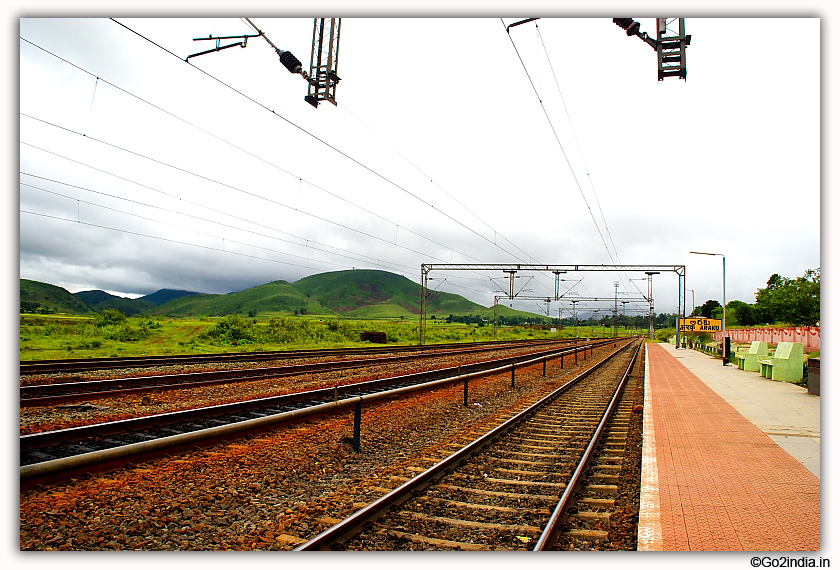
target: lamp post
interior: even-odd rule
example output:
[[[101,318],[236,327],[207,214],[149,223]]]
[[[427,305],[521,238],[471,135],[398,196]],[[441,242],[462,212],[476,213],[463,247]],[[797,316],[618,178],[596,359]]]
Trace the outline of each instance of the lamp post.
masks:
[[[726,332],[726,306],[725,283],[725,254],[700,252],[690,252],[691,254],[695,254],[715,256],[721,256],[723,263],[723,309],[722,328],[723,348],[722,352],[723,358],[723,365],[725,366],[729,364],[729,356]]]
[[[648,300],[650,308],[649,313],[649,338],[651,341],[655,339],[654,322],[654,307],[652,283],[652,276],[660,273],[655,271],[646,271],[645,273],[648,277]],[[677,335],[679,335],[679,327],[677,327]],[[678,349],[678,342],[677,347]]]

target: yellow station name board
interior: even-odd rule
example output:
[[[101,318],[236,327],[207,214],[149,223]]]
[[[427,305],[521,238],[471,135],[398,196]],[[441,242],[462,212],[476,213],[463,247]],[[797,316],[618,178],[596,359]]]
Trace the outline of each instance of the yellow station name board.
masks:
[[[680,325],[679,330],[682,332],[710,332],[719,331],[722,329],[721,320],[717,319],[697,318],[686,318],[684,319],[680,319]]]

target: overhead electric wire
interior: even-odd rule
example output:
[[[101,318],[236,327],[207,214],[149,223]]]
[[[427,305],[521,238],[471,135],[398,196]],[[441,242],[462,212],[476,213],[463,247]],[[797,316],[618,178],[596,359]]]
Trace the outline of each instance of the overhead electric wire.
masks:
[[[319,216],[260,195],[208,177],[125,148],[120,146],[79,132],[21,112],[20,115],[85,138],[93,141],[139,157],[150,161],[213,183],[271,203],[336,226],[405,250],[443,262],[444,260],[400,244],[394,243],[386,239]]]
[[[309,269],[315,269],[311,267],[283,261],[275,260],[238,252],[228,251],[223,249],[186,242],[169,238],[160,237],[122,229],[76,220],[20,209],[21,213],[29,214],[77,224],[85,225],[102,229],[134,235],[193,247],[245,257],[287,265]]]
[[[215,213],[223,215],[261,227],[274,231],[278,233],[290,236],[305,242],[305,244],[295,244],[310,247],[310,243],[334,249],[341,249],[334,246],[306,238],[263,224],[236,215],[225,211],[210,207],[205,204],[187,199],[165,191],[130,179],[87,164],[23,141],[19,141],[23,144],[88,168],[153,191],[194,206],[208,210]],[[383,261],[374,257],[347,250],[342,250],[367,259],[369,261]],[[413,269],[413,267],[391,262],[387,262],[391,265],[400,266]],[[342,254],[333,252],[326,251],[324,252],[346,257]]]
[[[192,205],[207,209],[208,210],[235,218],[259,226],[292,236],[306,241],[307,243],[311,241],[325,247],[335,247],[329,245],[314,241],[281,231],[271,227],[260,224],[251,220],[245,220],[245,219],[230,213],[221,211],[199,203],[197,202],[182,198],[161,190],[152,187],[100,169],[60,155],[51,151],[46,150],[21,140],[21,143],[54,155],[93,169],[143,187],[161,193],[170,197],[175,198]],[[429,258],[445,263],[445,260],[420,252],[399,244],[396,244],[373,235],[359,230],[354,230],[351,228],[347,228],[354,231],[381,241],[389,245],[392,245],[423,256]],[[112,144],[95,138],[91,136],[86,136],[86,138],[102,144],[108,145],[123,151],[157,162],[166,166],[172,166],[167,164],[145,156]],[[70,129],[31,116],[24,113],[19,113],[22,115],[29,118],[72,133],[77,135],[81,134]],[[368,264],[372,261],[376,261],[378,266],[381,260],[370,256],[353,252],[356,255],[360,255],[369,259]],[[196,176],[236,189],[236,188],[196,174]],[[385,262],[391,265],[401,266],[412,269],[416,269],[411,267],[391,262]],[[190,172],[177,167],[171,167],[176,169],[181,170],[187,173],[194,174]],[[348,227],[334,222],[329,222],[342,227]],[[278,202],[265,198],[264,199],[274,203]],[[295,209],[297,211],[306,214],[303,210]],[[248,194],[252,194],[246,191],[242,191]],[[292,207],[280,204],[288,208]],[[483,277],[489,279],[488,275]],[[342,254],[334,254],[338,256]],[[322,218],[312,215],[315,217]]]
[[[22,37],[20,39],[50,55],[87,74],[108,85],[167,115],[192,127],[272,167],[333,197],[365,212],[409,233],[470,259],[481,261],[469,255],[412,230],[345,198],[295,174],[278,165],[247,150],[173,113],[111,82],[106,80],[54,53]]]
[[[401,152],[392,144],[360,118],[344,103],[339,107],[344,109],[360,123],[378,137],[396,153],[421,174],[453,200],[493,232],[495,236],[500,237],[517,249],[530,259],[526,261],[514,255],[514,258],[523,263],[533,263],[537,260],[504,236],[451,194],[418,166]],[[547,290],[552,290],[549,286],[538,280],[538,283]],[[537,276],[543,276],[539,272]]]
[[[547,61],[565,112],[580,156],[590,184],[591,189],[604,224],[605,231],[619,264],[621,260],[607,223],[606,218],[589,171],[572,119],[561,90],[551,59],[537,23],[535,21],[535,29]],[[551,127],[559,144],[577,185],[598,231],[610,259],[614,263],[610,250],[602,234],[569,160],[552,125]],[[524,62],[507,28],[511,42],[537,96],[550,125],[551,121],[542,100],[531,79]],[[618,279],[622,282],[622,287],[626,289],[625,279],[627,276],[622,277],[623,272],[618,272]]]
[[[331,246],[293,235],[249,220],[199,204],[187,201],[189,203],[201,206],[218,213],[230,215],[231,217],[252,223],[265,228],[292,236],[305,241],[305,243],[297,243],[274,236],[270,236],[242,228],[216,221],[210,220],[182,212],[114,195],[69,183],[56,180],[21,171],[21,174],[34,177],[43,180],[71,187],[120,200],[126,201],[180,215],[192,218],[197,220],[222,226],[264,237],[281,241],[300,247],[303,247],[331,255],[340,257],[367,264],[371,267],[394,266],[394,268],[402,268],[412,271],[417,269],[413,266],[405,265],[384,260],[361,254],[356,254],[369,259],[364,259],[358,258],[313,246],[312,244],[322,245],[325,247],[335,248]],[[24,144],[70,161],[93,169],[118,178],[161,193],[170,197],[177,198],[177,196],[172,195],[141,183],[133,181],[124,177],[96,168],[30,144],[22,141],[20,141]],[[294,254],[279,251],[229,239],[218,236],[211,236],[222,240],[267,250],[282,254],[309,260],[316,262],[343,267],[349,267],[311,257],[301,256]],[[21,182],[20,184],[67,198],[88,203],[95,206],[106,208],[108,207],[71,197],[55,192]],[[469,291],[474,292],[486,297],[488,291],[482,291],[451,282],[451,285]],[[447,276],[474,281],[486,282],[487,278],[483,279],[461,276],[448,275]],[[212,235],[170,224],[147,218],[154,221],[189,231],[195,231],[204,235]],[[145,217],[127,212],[114,209],[114,210],[125,214],[139,217],[145,219]],[[122,231],[117,228],[107,228],[116,231]],[[392,267],[388,267],[388,269],[394,270]],[[447,275],[443,273],[440,275]],[[29,213],[38,214],[33,212]]]
[[[24,175],[89,192],[111,198],[124,201],[194,219],[203,222],[218,225],[227,228],[252,234],[320,252],[345,258],[362,263],[371,263],[375,258],[369,257],[365,259],[342,254],[309,245],[310,240],[306,240],[307,243],[298,243],[285,239],[257,232],[217,221],[211,220],[183,212],[131,199],[69,183],[21,171],[19,172]],[[382,266],[382,263],[415,271],[415,267],[375,259],[377,266]],[[66,197],[65,195],[21,182],[20,184]],[[285,255],[307,259],[313,259],[309,257],[289,253]],[[323,261],[324,264],[339,265],[331,262]],[[122,212],[131,215],[135,215],[128,212]]]
[[[602,218],[607,237],[612,245],[618,264],[622,263],[607,223],[603,209],[601,206],[586,160],[576,133],[572,119],[561,90],[551,59],[540,32],[538,24],[535,23],[536,32],[542,46],[559,95],[568,120],[580,156],[594,197]],[[618,277],[622,284],[622,287],[626,289],[626,285],[622,276],[622,272],[618,272]]]
[[[311,186],[324,192],[367,213],[394,225],[398,229],[396,230],[402,229],[407,232],[418,237],[419,237],[446,249],[449,249],[451,253],[456,253],[465,257],[479,262],[480,260],[437,241],[396,223],[357,204],[309,181],[305,181],[304,179],[269,161],[217,135],[197,125],[180,117],[169,111],[145,99],[109,81],[103,79],[91,72],[86,70],[83,68],[32,42],[31,41],[21,37],[20,39],[50,55],[87,74],[97,79],[97,83],[101,81],[130,96],[156,109],[161,112],[170,116],[204,133],[249,155],[293,177],[297,178],[302,182],[306,182]],[[382,260],[378,259],[353,252],[356,255],[361,255],[362,257],[366,257],[371,260],[375,260],[380,267]],[[275,229],[274,231],[278,231],[306,241],[307,244],[313,240],[307,240],[304,238]],[[410,267],[404,265],[391,262],[385,262],[391,265],[406,267]],[[445,260],[432,256],[427,256],[435,260],[443,262]],[[207,209],[228,215],[226,212],[220,212],[211,208]],[[123,178],[115,174],[110,173],[106,173],[119,178]],[[297,211],[301,211],[302,213],[309,214],[297,208],[293,208]],[[410,249],[408,250],[423,255],[427,255]],[[111,144],[100,141],[94,138],[97,142],[101,142],[104,144]],[[84,166],[98,170],[94,167],[87,165]],[[481,280],[489,279],[489,276],[482,276],[485,278]],[[333,247],[326,244],[319,244],[328,247]],[[280,204],[286,207],[291,208],[291,207],[284,204]],[[63,128],[56,125],[51,125],[59,128]],[[29,145],[35,148],[40,148],[33,145]],[[40,149],[46,152],[51,152],[44,149]],[[61,157],[69,160],[73,160],[66,157]],[[391,244],[390,240],[384,242]],[[34,117],[30,117],[34,119],[41,120]],[[133,181],[129,181],[133,183],[140,184]],[[195,204],[204,207],[202,204]],[[121,150],[126,150],[118,147]],[[72,161],[82,164],[77,161]],[[395,243],[392,245],[399,245]],[[92,136],[87,138],[93,138]],[[22,144],[28,144],[27,142]],[[155,190],[161,192],[163,191],[157,190]],[[260,223],[255,225],[261,225]],[[318,243],[317,241],[312,243]],[[340,253],[335,255],[341,255]],[[249,221],[251,223],[255,223]]]
[[[235,240],[166,222],[138,214],[99,204],[43,188],[21,182],[20,185],[35,189],[68,199],[118,213],[157,223],[163,225],[209,237],[220,240],[224,243],[232,243],[293,257],[322,264],[336,266],[344,268],[349,268],[349,266],[334,263],[280,251]]]
[[[468,212],[489,229],[494,232],[494,235],[500,237],[531,259],[535,259],[514,243],[499,232],[483,219],[444,188],[435,180],[418,166],[391,143],[360,118],[348,107],[345,102],[339,108],[346,110],[349,114],[383,141],[396,153],[420,173],[423,177],[427,179]],[[520,261],[526,264],[525,260],[515,257]]]
[[[430,203],[351,156],[312,133],[242,92],[202,69],[196,66],[164,47],[115,19],[110,17],[111,20],[155,46],[183,62],[236,93],[240,95],[309,136],[391,185],[414,198],[489,243],[494,243],[489,239]],[[512,257],[517,257],[497,244],[494,245]]]
[[[184,216],[205,222],[288,243],[298,246],[364,263],[373,265],[371,260],[376,260],[376,266],[381,267],[385,264],[405,268],[412,271],[417,269],[411,266],[393,263],[373,258],[366,260],[332,252],[308,245],[300,244],[283,239],[223,223],[203,218],[182,212],[114,195],[69,183],[48,178],[21,171],[21,174],[108,197],[137,204],[166,212]],[[91,202],[25,183],[21,182],[21,185],[60,196],[68,199],[75,200],[128,215],[150,220],[166,225],[235,243],[303,259],[310,260],[329,265],[334,265],[346,268],[350,267],[318,259],[270,249],[206,233],[146,217]],[[485,295],[487,291],[481,291],[453,283],[453,286]],[[486,281],[468,277],[457,276],[460,279]]]
[[[611,253],[593,213],[576,175],[569,159],[561,142],[558,134],[544,105],[542,98],[536,88],[518,49],[509,31],[504,25],[504,21],[500,19],[507,32],[508,37],[525,72],[528,80],[537,98],[552,132],[564,157],[578,189],[590,214],[611,261],[615,263]]]
[[[471,228],[470,228],[461,222],[457,220],[445,212],[435,207],[421,198],[417,196],[376,172],[371,169],[365,165],[329,144],[324,141],[318,137],[295,124],[261,104],[255,100],[227,84],[216,78],[204,71],[198,68],[195,69],[198,69],[213,79],[224,85],[230,89],[252,101],[288,123],[316,139],[332,149],[342,155],[378,176],[387,182],[391,184],[415,198],[419,200],[434,209],[438,211],[445,216],[483,239],[489,243],[493,243],[497,247],[508,254],[516,258],[516,256],[502,247],[483,236]],[[267,200],[281,206],[289,208],[314,217],[319,220],[324,221],[328,223],[332,223],[350,231],[353,231],[374,239],[377,239],[386,243],[390,245],[396,245],[413,253],[426,256],[427,255],[419,251],[408,248],[404,246],[400,246],[399,244],[393,244],[389,241],[355,229],[351,227],[346,226],[314,215],[289,206],[263,197],[261,196],[255,195],[254,196],[262,199]],[[143,158],[157,162],[163,165],[168,167],[177,169],[189,174],[205,179],[211,182],[224,185],[229,187],[235,190],[243,192],[250,195],[253,195],[252,193],[225,184],[220,182],[180,168],[152,158],[146,156],[112,144],[89,136],[85,137],[97,142],[111,146],[120,150],[134,154]],[[156,43],[121,23],[117,21],[112,19],[116,23],[120,24],[120,25],[156,46],[162,49],[171,55],[178,57],[170,51],[157,44]],[[163,109],[140,98],[113,84],[106,81],[106,82],[113,86],[119,90],[124,92],[172,116],[174,116],[180,120],[184,120]],[[50,54],[85,72],[97,78],[98,82],[100,78],[62,58],[45,50],[23,38],[20,38],[36,47]],[[23,115],[50,125],[57,128],[63,129],[74,134],[85,136],[85,135],[64,127],[59,126],[44,120],[33,117],[22,113]],[[403,228],[404,230],[423,238],[433,242],[440,246],[450,250],[451,252],[455,252],[454,248],[449,247],[436,241],[416,233],[407,228]],[[292,174],[278,166],[272,164],[241,148],[228,142],[229,141],[224,141],[232,146],[257,158],[264,161],[281,170],[292,176]],[[321,190],[357,207],[361,208],[361,207],[322,188],[318,188]],[[187,121],[184,121],[194,127],[221,140],[224,140],[203,129],[192,124]],[[379,217],[387,222],[388,220],[372,212],[365,210],[372,215]],[[509,243],[510,243],[516,247],[512,242],[503,236],[500,237]],[[460,252],[456,252],[461,255],[475,259],[468,255],[464,254]],[[440,259],[433,256],[427,256],[440,261],[445,261]],[[469,290],[470,289],[462,286],[453,284],[455,286]],[[398,228],[403,227],[390,221]],[[488,294],[485,292],[480,292],[482,294]],[[200,203],[196,205],[202,206]],[[474,291],[478,292],[477,290],[472,289]],[[498,232],[495,233],[499,236]],[[107,229],[113,229],[112,227]],[[114,231],[120,231],[119,229]],[[334,255],[340,255],[339,253]],[[370,259],[376,259],[371,257]],[[486,279],[490,279],[487,276]],[[333,247],[331,246],[325,246],[328,247]],[[318,186],[312,185],[314,187]],[[328,252],[334,254],[333,252]],[[382,260],[377,260],[378,262]],[[482,219],[482,223],[484,223]],[[298,179],[302,180],[301,178]]]
[[[20,212],[43,217],[114,231],[165,241],[173,243],[247,257],[255,259],[310,269],[319,269],[316,267],[312,267],[311,263],[331,265],[350,270],[350,266],[342,265],[313,258],[309,258],[243,242],[172,224],[137,214],[98,204],[21,182],[21,185],[100,208],[168,226],[221,240],[225,243],[231,243],[306,260],[307,265],[303,265],[241,253],[223,248],[221,249],[148,234],[81,221],[81,219],[74,220],[37,212],[21,209]],[[483,295],[487,292],[471,288],[455,283],[448,283],[448,285]],[[405,276],[402,272],[398,274]]]
[[[537,24],[535,22],[538,37],[542,46],[559,95],[569,123],[580,156],[587,174],[588,179],[605,227],[605,232],[612,246],[619,264],[622,264],[619,256],[609,228],[589,171],[588,167],[567,106],[560,87],[551,59],[540,32]]]

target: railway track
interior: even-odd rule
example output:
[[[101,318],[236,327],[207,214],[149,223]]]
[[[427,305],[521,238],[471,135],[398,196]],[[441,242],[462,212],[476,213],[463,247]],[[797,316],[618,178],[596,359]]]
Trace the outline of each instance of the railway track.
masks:
[[[149,416],[21,436],[20,441],[21,465],[21,486],[25,488],[41,483],[64,479],[91,471],[109,469],[129,461],[145,460],[152,457],[276,427],[305,418],[328,414],[358,405],[362,402],[397,397],[421,389],[428,389],[454,382],[468,382],[472,379],[509,369],[514,383],[516,367],[542,360],[544,365],[550,359],[577,358],[592,352],[594,347],[614,342],[607,340],[576,347],[541,351],[524,357],[513,357],[324,389]]]
[[[484,346],[530,346],[562,341],[539,341],[499,341],[475,343],[454,343],[429,345],[391,346],[333,349],[240,352],[234,353],[175,355],[168,356],[73,359],[26,361],[20,363],[20,376],[114,369],[158,367],[189,364],[212,364],[290,359],[365,356],[374,354],[424,352]]]
[[[604,437],[613,411],[617,408],[642,343],[634,342],[631,351],[626,344],[610,356],[494,429],[347,518],[325,530],[296,549],[399,550],[418,549],[469,550],[523,550],[552,548],[564,534],[570,532],[569,507],[577,510],[572,520],[605,519],[599,511],[610,502],[615,486],[600,484],[591,465],[597,450],[615,446],[614,440]]]
[[[552,550],[573,550],[612,549],[635,550],[637,545],[638,505],[630,497],[638,497],[639,490],[636,484],[640,476],[641,456],[627,447],[635,443],[638,448],[641,438],[641,404],[644,395],[640,390],[643,380],[643,362],[634,367],[615,410],[606,427],[602,442],[598,445],[585,473],[589,485],[580,487],[573,492],[568,505],[559,516],[555,534],[546,547]],[[635,427],[639,438],[633,438],[630,430]]]
[[[75,382],[46,382],[21,386],[19,390],[21,407],[51,406],[76,402],[82,402],[121,395],[199,387],[248,381],[257,381],[301,374],[314,374],[355,369],[398,362],[474,354],[511,349],[511,344],[442,350],[418,354],[414,353],[347,360],[337,360],[269,367],[149,375],[101,380],[86,380]],[[516,344],[513,348],[536,348],[548,346],[573,346],[580,343],[564,341],[531,345]]]

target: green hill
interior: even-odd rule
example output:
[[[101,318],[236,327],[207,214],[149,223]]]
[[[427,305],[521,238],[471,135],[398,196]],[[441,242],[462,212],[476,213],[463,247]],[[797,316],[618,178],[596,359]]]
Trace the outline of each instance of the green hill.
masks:
[[[290,313],[303,308],[309,313],[328,314],[334,312],[322,306],[315,300],[308,299],[285,281],[275,281],[270,283],[251,288],[244,291],[222,295],[214,294],[200,294],[181,297],[158,306],[152,313],[170,316],[215,316],[231,314],[252,315],[263,313]]]
[[[132,316],[140,313],[149,312],[156,304],[140,299],[134,299],[116,296],[100,290],[92,290],[78,292],[74,295],[96,311],[100,313],[107,309],[117,310],[128,316]]]
[[[155,305],[159,305],[181,297],[188,296],[197,295],[201,293],[191,291],[168,289],[160,289],[154,293],[141,297],[137,300],[147,301]]]
[[[88,314],[93,312],[92,308],[64,288],[49,284],[20,278],[20,313],[39,313],[44,314],[55,313]]]
[[[238,292],[226,294],[199,294],[185,291],[163,290],[151,295],[137,299],[122,298],[102,291],[85,291],[73,295],[63,289],[34,281],[21,280],[21,311],[25,301],[35,303],[32,307],[48,306],[46,293],[33,294],[35,290],[49,290],[55,311],[85,314],[95,310],[101,312],[106,308],[115,309],[129,316],[142,312],[154,315],[180,317],[219,316],[233,314],[253,316],[266,316],[292,313],[342,316],[350,318],[392,318],[409,317],[420,313],[420,285],[403,276],[380,270],[349,270],[312,275],[294,283],[275,281]],[[459,295],[442,292],[431,292],[428,297],[427,314],[439,318],[454,315],[476,315],[493,318],[493,308],[480,305]],[[534,317],[531,313],[519,311],[500,305],[499,315]],[[55,302],[62,291],[65,303],[59,306]],[[155,307],[154,301],[161,301],[169,297],[175,297]],[[24,297],[25,289],[30,297]]]
[[[224,295],[197,295],[179,298],[159,306],[151,313],[172,316],[214,316],[230,314],[257,315],[297,312],[324,315],[334,315],[353,318],[399,318],[420,314],[420,285],[403,276],[379,270],[349,270],[312,275],[293,283],[279,281]],[[493,316],[493,309],[481,306],[458,295],[434,291],[428,298],[428,314],[444,317],[450,314]],[[500,306],[500,314],[529,316],[533,315]]]
[[[379,270],[350,270],[313,275],[302,279],[291,285],[308,298],[316,299],[321,305],[328,307],[339,314],[364,318],[398,317],[420,314],[421,286],[403,276]],[[488,311],[487,309],[460,296],[448,293],[436,292],[429,294],[426,311],[430,314],[446,315],[451,314],[477,314]]]

